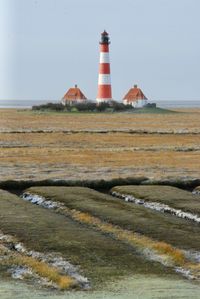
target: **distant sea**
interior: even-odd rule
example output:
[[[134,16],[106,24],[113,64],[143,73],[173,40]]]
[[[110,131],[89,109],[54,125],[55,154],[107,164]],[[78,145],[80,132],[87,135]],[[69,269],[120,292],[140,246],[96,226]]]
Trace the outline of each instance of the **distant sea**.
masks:
[[[179,100],[175,101],[169,100],[171,101],[164,100],[162,101],[157,101],[156,103],[158,107],[165,108],[200,108],[200,100],[198,101],[191,101],[193,100],[183,101]]]
[[[34,105],[39,105],[44,104],[51,101],[41,100],[0,100],[0,108],[16,108],[21,109],[30,108]],[[175,101],[169,100],[171,101],[162,100],[164,101],[155,101],[158,107],[165,108],[200,108],[200,100],[198,101],[194,101],[188,100],[189,101],[184,101],[178,100],[180,101]]]
[[[0,100],[0,108],[16,108],[21,109],[30,108],[35,105],[47,104],[45,103],[50,102],[52,101],[42,100]]]

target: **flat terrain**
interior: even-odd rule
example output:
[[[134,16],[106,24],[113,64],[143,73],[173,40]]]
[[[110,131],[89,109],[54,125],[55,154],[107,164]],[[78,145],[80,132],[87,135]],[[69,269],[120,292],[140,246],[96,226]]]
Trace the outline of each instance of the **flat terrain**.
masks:
[[[93,292],[69,292],[65,294],[71,298],[102,298],[112,298],[113,292],[121,296],[134,293],[138,299],[140,292],[136,284],[146,285],[146,293],[152,298],[166,297],[165,288],[171,288],[174,281],[174,286],[170,294],[176,298],[180,298],[176,292],[180,285],[184,290],[184,295],[188,293],[194,296],[190,298],[198,298],[199,286],[199,279],[194,284],[190,281],[186,282],[182,275],[175,272],[175,266],[190,269],[198,278],[200,266],[198,261],[185,258],[183,250],[187,250],[189,256],[193,252],[199,253],[200,241],[200,225],[175,216],[147,209],[143,207],[88,188],[78,187],[31,187],[24,191],[26,195],[25,200],[4,190],[0,190],[0,232],[12,236],[23,244],[29,250],[37,251],[46,255],[55,254],[63,258],[79,268],[79,273],[88,278]],[[162,195],[162,189],[166,189],[163,196],[159,197],[164,201],[188,200],[188,205],[193,198],[191,193],[175,188],[160,186],[144,186],[157,188],[157,195]],[[13,264],[0,264],[0,279],[7,277],[7,284],[3,284],[7,289],[7,293],[11,292],[12,287],[6,271]],[[48,205],[40,206],[41,202],[36,204],[36,199],[48,201]],[[57,202],[57,208],[50,208],[50,201]],[[32,288],[39,288],[33,281]],[[0,251],[0,263],[4,256]],[[139,186],[138,192],[143,190],[143,186]],[[199,201],[200,196],[196,195],[195,200]],[[14,251],[12,243],[7,244]],[[19,283],[17,281],[16,286],[18,290]],[[51,292],[52,296],[59,294]],[[4,293],[1,298],[7,298]],[[44,197],[39,199],[38,195]],[[154,286],[152,291],[152,282]],[[124,188],[120,186],[116,188]],[[27,285],[23,288],[27,289]]]
[[[147,274],[149,275],[133,275],[135,276],[130,278],[121,280],[120,282],[114,283],[103,289],[99,291],[85,292],[80,291],[76,292],[60,293],[55,293],[44,290],[34,288],[22,282],[9,282],[1,279],[1,284],[0,293],[1,299],[8,299],[12,298],[17,299],[48,299],[46,298],[55,299],[117,299],[172,299],[183,299],[187,298],[194,299],[199,299],[200,290],[200,286],[190,281],[183,280],[176,277],[170,278],[164,278],[153,275]]]
[[[132,129],[141,130],[143,129],[148,131],[161,129],[166,131],[169,130],[173,131],[176,130],[188,130],[192,132],[200,132],[200,109],[196,108],[197,109],[181,109],[182,113],[162,114],[136,114],[132,115],[131,113],[85,113],[74,113],[34,112],[30,110],[4,109],[0,109],[0,125],[1,131],[18,130],[55,130],[59,131],[64,130],[95,130]],[[176,109],[177,113],[180,110]]]
[[[148,202],[148,201],[153,202],[157,202],[169,205],[171,207],[178,209],[180,209],[185,212],[189,212],[200,215],[200,195],[195,195],[190,192],[179,189],[174,187],[168,186],[116,186],[111,190],[118,192],[122,194],[131,195],[138,199],[143,199]]]
[[[124,113],[92,114],[76,113],[72,114],[66,113],[34,112],[30,110],[0,109],[0,180],[17,179],[15,180],[28,179],[37,180],[48,179],[109,179],[118,177],[139,176],[144,176],[152,178],[183,177],[198,178],[200,173],[200,109],[184,110],[180,112],[168,114],[136,114]]]
[[[67,207],[89,213],[94,216],[98,216],[101,220],[118,225],[124,229],[126,229],[143,234],[158,241],[164,241],[173,245],[179,248],[199,250],[200,246],[200,225],[189,222],[187,222],[183,219],[178,218],[169,214],[160,213],[147,209],[144,207],[125,202],[119,199],[109,196],[88,188],[74,187],[33,187],[27,190],[32,194],[38,194],[55,201],[63,202]]]
[[[14,236],[30,250],[34,250],[45,253],[59,253],[68,261],[75,265],[80,266],[80,273],[89,278],[92,287],[97,286],[101,283],[105,284],[109,280],[126,275],[141,273],[164,274],[164,267],[156,263],[148,262],[128,246],[83,225],[82,225],[68,217],[55,213],[54,211],[48,210],[25,201],[14,195],[0,189],[0,227],[4,234],[8,234]],[[172,273],[169,269],[168,273]]]

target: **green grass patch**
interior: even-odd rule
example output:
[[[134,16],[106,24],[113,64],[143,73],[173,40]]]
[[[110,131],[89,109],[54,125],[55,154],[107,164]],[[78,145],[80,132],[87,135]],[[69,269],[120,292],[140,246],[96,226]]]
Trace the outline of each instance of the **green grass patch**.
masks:
[[[68,208],[77,210],[88,213],[105,221],[121,227],[121,228],[131,230],[135,232],[140,233],[156,240],[165,242],[179,248],[191,249],[191,248],[199,250],[200,246],[200,228],[198,224],[188,222],[182,219],[166,214],[159,213],[131,203],[127,203],[121,200],[108,195],[87,188],[75,187],[33,187],[27,190],[27,191],[34,194],[38,194],[55,201],[63,202]]]
[[[14,195],[6,191],[0,190],[0,229],[6,234],[14,236],[30,250],[38,251],[44,253],[50,253],[54,252],[59,253],[67,260],[73,264],[80,266],[80,273],[90,279],[93,287],[98,286],[102,283],[121,277],[123,275],[127,275],[139,273],[156,273],[160,275],[164,272],[163,266],[153,262],[149,262],[144,259],[130,247],[88,227],[66,216],[58,214],[51,210],[48,210],[25,201]],[[63,192],[62,188],[58,187],[57,189]],[[74,193],[71,193],[71,200],[74,196]],[[46,191],[51,190],[53,188],[46,188]],[[171,273],[171,270],[167,270],[167,273]],[[76,191],[81,191],[81,188]]]
[[[200,216],[200,195],[193,195],[191,192],[179,189],[179,188],[168,186],[155,186],[157,185],[150,186],[146,186],[142,185],[144,186],[117,186],[112,189],[114,191],[124,194],[132,195],[136,198],[143,199],[146,201],[163,203],[168,205],[173,208],[180,209],[186,212],[190,212],[194,214],[199,214]]]
[[[138,108],[131,111],[131,113],[142,114],[142,113],[153,114],[166,114],[177,113],[181,113],[179,112],[167,109],[156,107],[155,108],[149,107],[144,107],[142,108]]]

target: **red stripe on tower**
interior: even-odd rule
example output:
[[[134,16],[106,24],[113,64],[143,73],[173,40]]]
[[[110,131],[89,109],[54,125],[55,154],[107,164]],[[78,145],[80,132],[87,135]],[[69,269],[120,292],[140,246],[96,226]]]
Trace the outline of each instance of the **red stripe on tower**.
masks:
[[[111,85],[110,70],[109,51],[109,43],[110,45],[109,37],[108,33],[105,31],[101,34],[100,49],[100,59],[99,70],[98,87],[97,102],[99,103],[104,102],[108,102],[112,100],[112,92]]]

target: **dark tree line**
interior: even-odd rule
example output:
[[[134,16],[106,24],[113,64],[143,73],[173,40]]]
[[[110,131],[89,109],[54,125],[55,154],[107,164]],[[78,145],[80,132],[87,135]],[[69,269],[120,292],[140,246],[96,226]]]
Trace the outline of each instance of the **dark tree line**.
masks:
[[[33,105],[32,110],[40,111],[41,110],[61,111],[65,111],[72,112],[76,111],[81,112],[117,112],[129,110],[134,108],[130,105],[125,105],[121,103],[115,101],[111,101],[110,103],[103,102],[99,104],[91,102],[87,101],[89,102],[83,103],[78,103],[71,105],[68,104],[64,105],[61,103],[50,103],[34,106]]]

